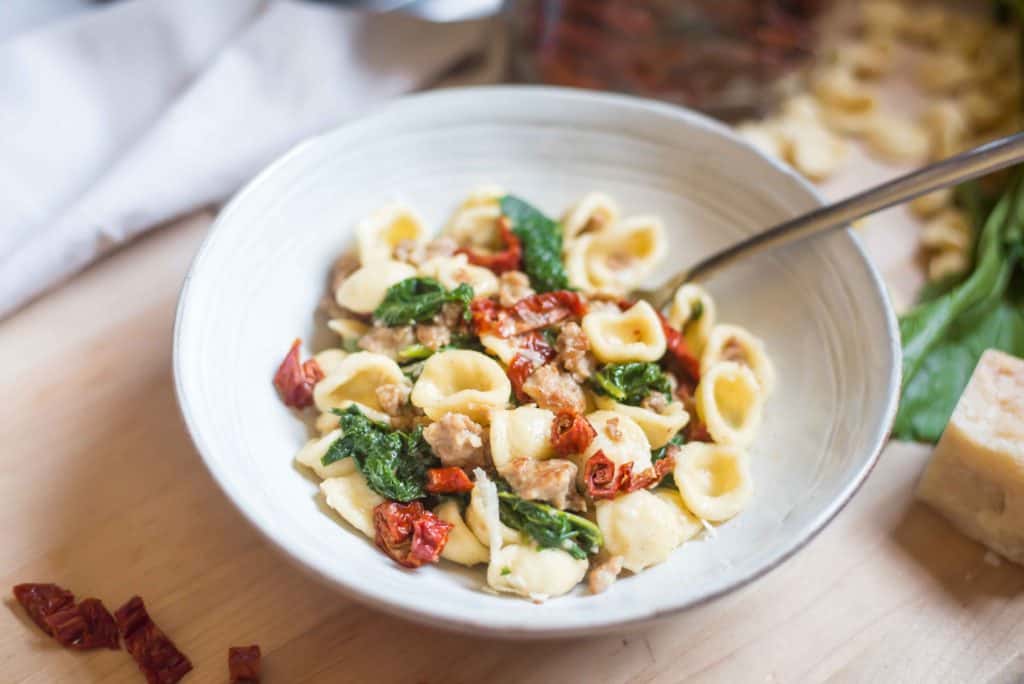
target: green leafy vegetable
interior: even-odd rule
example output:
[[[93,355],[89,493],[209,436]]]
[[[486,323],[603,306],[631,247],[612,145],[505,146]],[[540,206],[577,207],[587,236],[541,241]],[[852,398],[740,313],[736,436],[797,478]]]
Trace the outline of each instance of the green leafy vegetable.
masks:
[[[665,458],[669,445],[681,446],[686,443],[686,439],[682,431],[680,431],[670,439],[668,443],[657,449],[651,450],[651,458],[653,464]],[[669,472],[661,481],[658,486],[668,488],[678,489],[674,479],[674,475]]]
[[[506,576],[510,574],[511,574],[511,568],[508,566],[502,566],[500,573],[502,576]]]
[[[423,360],[433,355],[434,350],[422,344],[413,344],[398,351],[398,359],[399,363]]]
[[[334,411],[340,418],[342,436],[333,442],[321,460],[324,466],[352,456],[371,489],[386,498],[403,502],[425,497],[426,470],[439,464],[422,435],[422,429],[418,427],[413,432],[403,432],[372,421],[363,414],[358,407],[353,405],[342,411]]]
[[[499,509],[501,522],[511,528],[521,531],[530,537],[542,548],[555,548],[564,550],[577,559],[585,559],[587,555],[596,553],[603,542],[603,537],[598,527],[587,519],[542,503],[526,500],[509,491],[499,491]]]
[[[1024,311],[1019,294],[1010,286],[1024,248],[1024,188],[1019,177],[1015,177],[1007,191],[988,216],[979,238],[975,268],[962,282],[924,302],[900,319],[900,332],[904,348],[902,398],[894,429],[895,437],[936,442],[982,353],[986,348],[997,348],[1012,354],[1024,355]]]
[[[359,340],[358,338],[347,338],[342,341],[341,346],[343,350],[349,353],[354,353],[360,351],[360,348],[358,344]]]
[[[568,278],[562,259],[562,230],[560,225],[520,198],[510,195],[501,198],[500,205],[501,213],[510,220],[512,230],[522,243],[523,251],[523,267],[530,280],[532,288],[540,293],[568,289],[569,285]]]
[[[428,321],[439,313],[445,303],[453,302],[462,304],[464,308],[464,319],[470,320],[469,304],[473,298],[473,288],[464,283],[449,292],[436,280],[423,277],[412,277],[396,283],[388,289],[382,302],[373,313],[374,318],[387,326],[411,325],[415,323]]]
[[[593,388],[599,393],[610,397],[618,402],[630,405],[638,405],[650,394],[655,391],[664,393],[671,398],[671,387],[668,378],[657,363],[649,362],[631,362],[619,364],[607,364],[590,378]]]

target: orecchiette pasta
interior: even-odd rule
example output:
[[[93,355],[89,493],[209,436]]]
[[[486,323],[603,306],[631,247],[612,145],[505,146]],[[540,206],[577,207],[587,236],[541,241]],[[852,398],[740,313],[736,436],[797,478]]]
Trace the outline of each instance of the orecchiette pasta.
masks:
[[[696,284],[685,284],[676,291],[669,312],[668,319],[671,325],[682,332],[689,349],[695,354],[700,355],[703,351],[711,331],[716,323],[716,310],[714,302],[705,290]]]
[[[476,477],[476,483],[471,493],[470,502],[466,510],[465,521],[480,543],[488,548],[492,547],[492,540],[499,542],[499,546],[517,543],[521,538],[518,532],[507,526],[495,518],[497,522],[496,526],[490,522],[491,516],[488,511],[488,499],[492,493],[496,501],[497,494],[494,483],[480,477],[479,472]]]
[[[855,79],[851,70],[844,66],[836,65],[819,70],[812,79],[812,90],[828,107],[852,113],[867,114],[873,113],[877,105],[877,100],[874,90]]]
[[[969,128],[967,119],[962,108],[953,102],[946,101],[935,103],[925,111],[922,117],[922,123],[930,133],[933,159],[942,159],[955,154],[961,150],[969,133]]]
[[[747,446],[753,441],[755,432],[761,421],[762,407],[765,395],[752,371],[746,366],[730,361],[723,361],[712,366],[703,374],[695,395],[697,412],[716,443],[743,446]]]
[[[475,297],[488,297],[498,292],[499,281],[493,272],[486,268],[469,264],[466,255],[460,254],[449,257],[440,257],[431,259],[420,266],[419,275],[434,278],[451,291],[463,283],[470,285],[473,289]]]
[[[911,120],[892,115],[880,116],[874,118],[872,127],[867,131],[866,141],[873,152],[885,159],[894,163],[912,163],[919,162],[927,158],[931,145],[930,137],[924,129]]]
[[[937,250],[948,249],[965,251],[969,248],[971,241],[971,228],[969,220],[963,212],[956,209],[946,209],[928,221],[922,230],[921,237],[921,244],[928,248]]]
[[[490,587],[498,591],[513,593],[526,597],[542,599],[566,594],[584,578],[589,566],[585,559],[576,559],[564,551],[552,548],[539,549],[520,544],[511,544],[500,549],[492,558],[487,571],[487,580]]]
[[[314,387],[314,401],[318,409],[325,413],[333,409],[343,409],[354,403],[371,412],[376,420],[387,422],[388,417],[384,412],[376,393],[377,386],[392,384],[407,384],[406,378],[395,361],[383,355],[367,352],[358,352],[348,356],[339,363],[332,374],[327,376]]]
[[[750,477],[742,447],[750,443],[775,376],[760,341],[741,327],[718,324],[714,299],[695,284],[678,289],[667,317],[630,293],[666,253],[665,230],[658,218],[636,217],[621,221],[615,200],[600,193],[587,194],[556,222],[528,203],[497,188],[480,188],[461,204],[441,238],[430,239],[412,210],[392,204],[357,226],[359,266],[351,249],[333,262],[328,294],[319,306],[342,342],[303,361],[301,339],[292,343],[271,382],[286,406],[306,413],[313,435],[295,454],[295,464],[316,474],[325,503],[399,565],[411,569],[443,559],[469,567],[485,565],[489,588],[539,601],[569,593],[592,570],[590,590],[605,588],[623,568],[634,573],[666,560],[675,547],[737,512],[750,496]],[[823,113],[838,107],[804,95],[788,100],[773,128],[782,141],[785,157],[813,175],[825,172],[798,149],[808,126],[823,131]],[[937,261],[961,243],[933,228]]]
[[[358,320],[349,318],[340,318],[327,320],[327,327],[341,337],[343,341],[354,341],[359,339],[369,331],[370,326]]]
[[[687,508],[699,517],[712,522],[724,521],[738,514],[748,504],[753,491],[747,456],[739,447],[695,442],[681,446],[674,472],[674,477],[681,497]]]
[[[578,458],[578,483],[582,486],[584,481],[585,462],[599,450],[618,467],[626,463],[633,463],[633,472],[640,472],[651,466],[650,443],[644,431],[632,418],[610,410],[599,410],[587,415],[587,419],[596,432],[596,436],[584,452]]]
[[[442,520],[451,524],[453,528],[449,533],[448,540],[441,553],[442,558],[467,566],[471,566],[489,562],[489,553],[487,547],[481,543],[465,522],[459,509],[459,504],[452,499],[439,504],[433,511]]]
[[[492,410],[505,408],[511,392],[511,384],[502,367],[494,360],[482,353],[468,350],[450,350],[435,354],[427,360],[411,394],[412,404],[422,409],[431,420],[438,420],[446,413],[461,413],[482,424],[489,424],[489,415]]]
[[[582,321],[582,327],[590,342],[591,348],[598,360],[608,363],[632,361],[656,361],[664,355],[666,348],[666,340],[657,314],[647,302],[640,301],[624,312],[604,310],[587,314]]]
[[[341,349],[326,349],[314,355],[314,358],[325,375],[329,375],[336,371],[340,364],[349,355]]]
[[[411,209],[401,205],[391,205],[381,209],[365,219],[356,228],[360,262],[364,265],[391,259],[395,246],[400,242],[407,240],[422,240],[424,233],[422,221]]]
[[[633,406],[619,403],[608,397],[597,395],[595,401],[598,408],[604,410],[611,411],[631,419],[640,426],[647,438],[652,449],[660,448],[669,442],[689,421],[690,417],[680,402],[672,400],[662,411],[656,411],[638,406]]]
[[[374,538],[373,514],[373,508],[386,500],[369,488],[363,475],[357,471],[353,471],[347,475],[326,479],[319,485],[329,507],[333,509],[347,522],[367,536]]]
[[[389,287],[401,281],[416,275],[416,269],[410,265],[396,261],[380,261],[362,267],[348,277],[336,291],[335,298],[339,306],[359,314],[370,314],[381,304]]]
[[[309,440],[295,456],[296,462],[314,471],[319,478],[326,479],[340,477],[350,474],[355,470],[354,460],[350,458],[343,459],[326,466],[322,465],[322,458],[327,452],[331,444],[341,436],[341,430],[337,428],[337,416],[334,416],[334,429],[321,437]]]
[[[553,457],[555,453],[550,441],[551,427],[555,416],[551,411],[533,406],[525,406],[510,410],[500,410],[491,413],[490,435],[491,457],[495,467],[500,472],[514,458],[529,458],[537,460],[543,460]]]
[[[444,232],[459,243],[478,248],[492,248],[500,245],[500,236],[497,226],[497,221],[501,215],[499,203],[501,197],[506,193],[496,186],[485,186],[471,193],[451,218]]]
[[[708,374],[714,365],[723,361],[732,361],[748,367],[752,370],[763,393],[769,394],[773,391],[775,382],[775,373],[762,342],[742,327],[728,324],[718,324],[713,327],[701,355],[701,375]]]
[[[953,193],[951,188],[944,188],[921,196],[917,198],[910,203],[911,210],[920,218],[928,218],[938,213],[943,209],[951,205],[953,200]]]
[[[618,220],[619,210],[613,199],[602,193],[595,192],[586,195],[568,211],[562,221],[563,231],[563,245],[567,246],[577,237],[582,234],[600,232],[611,226]]]
[[[589,277],[601,287],[629,289],[637,285],[652,272],[659,261],[663,258],[667,248],[664,225],[656,217],[633,217],[625,220],[606,230],[595,234],[586,256],[586,264]]]
[[[645,568],[665,561],[673,550],[681,544],[692,526],[686,525],[679,509],[669,502],[646,490],[642,489],[607,501],[598,501],[595,506],[597,523],[604,537],[607,552],[623,557],[623,568],[638,573]]]

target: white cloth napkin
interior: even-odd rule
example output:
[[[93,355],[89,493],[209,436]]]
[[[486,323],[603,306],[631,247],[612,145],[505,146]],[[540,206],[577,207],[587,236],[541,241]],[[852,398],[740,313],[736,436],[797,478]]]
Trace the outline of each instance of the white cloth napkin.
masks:
[[[395,96],[432,83],[460,60],[484,48],[488,23],[429,24],[403,15],[367,15],[327,6],[286,0],[129,0],[0,44],[0,318],[117,246],[158,223],[228,196],[265,164],[303,137],[322,131]],[[494,78],[493,66],[477,80]]]

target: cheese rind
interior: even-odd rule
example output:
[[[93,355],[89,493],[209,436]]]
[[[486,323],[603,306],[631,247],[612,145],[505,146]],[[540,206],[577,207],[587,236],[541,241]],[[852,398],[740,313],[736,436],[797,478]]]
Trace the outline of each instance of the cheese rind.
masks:
[[[935,508],[964,533],[1011,560],[1024,565],[1024,361],[996,350],[988,350],[982,356],[938,444],[918,486],[917,496]]]

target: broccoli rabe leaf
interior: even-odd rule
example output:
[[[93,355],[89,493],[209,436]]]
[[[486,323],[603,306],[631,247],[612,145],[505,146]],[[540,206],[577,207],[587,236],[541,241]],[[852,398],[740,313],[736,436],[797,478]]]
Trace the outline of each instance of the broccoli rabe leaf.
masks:
[[[531,538],[542,548],[557,548],[565,551],[577,559],[584,559],[590,554],[596,554],[603,542],[603,537],[598,527],[587,519],[542,503],[526,500],[513,493],[506,491],[499,491],[499,510],[501,522],[511,528],[522,532]]]
[[[347,457],[354,458],[370,489],[388,499],[405,502],[425,497],[426,493],[424,489],[427,469],[440,464],[422,436],[422,429],[418,427],[413,432],[403,432],[372,421],[353,405],[342,411],[334,410],[340,417],[342,436],[333,442],[322,459],[325,466]]]
[[[618,364],[607,364],[590,378],[591,385],[598,393],[608,396],[620,403],[637,406],[652,392],[664,392],[671,400],[671,387],[668,378],[657,363],[649,362],[631,362]]]
[[[560,225],[520,198],[510,195],[501,198],[500,207],[501,213],[510,220],[512,230],[522,243],[523,253],[523,268],[529,278],[532,288],[540,293],[568,289],[569,283],[562,257],[562,230]]]
[[[651,462],[655,463],[665,458],[669,445],[681,446],[686,443],[686,439],[682,431],[680,431],[670,439],[668,443],[657,449],[651,450]],[[658,486],[676,489],[678,488],[675,482],[673,473],[668,473],[661,481]]]
[[[433,279],[424,277],[412,277],[396,283],[388,289],[382,302],[373,313],[375,319],[387,326],[409,325],[430,320],[440,312],[444,304],[451,302],[461,303],[464,308],[464,318],[469,321],[470,315],[469,305],[473,297],[473,288],[464,282],[451,291],[447,291],[442,284]]]

